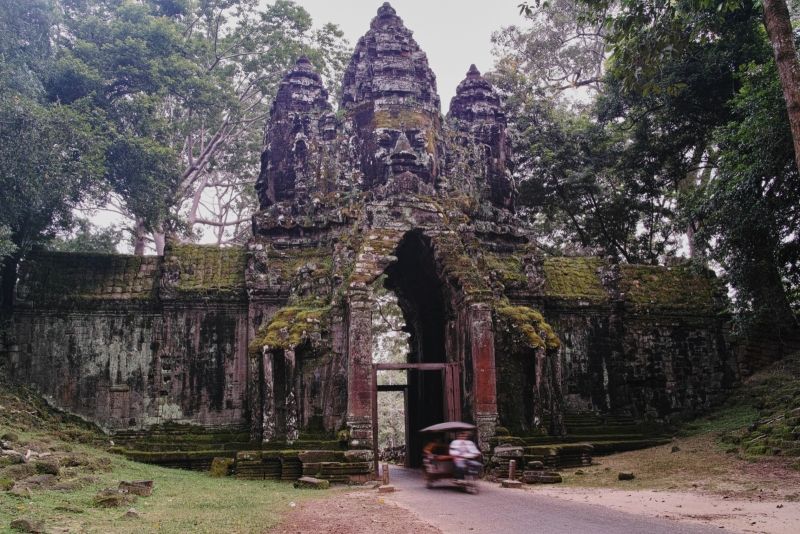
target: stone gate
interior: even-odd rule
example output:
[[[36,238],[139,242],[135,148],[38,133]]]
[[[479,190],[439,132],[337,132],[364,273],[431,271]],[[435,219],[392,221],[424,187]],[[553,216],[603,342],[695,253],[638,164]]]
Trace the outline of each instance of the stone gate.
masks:
[[[640,420],[663,420],[707,409],[736,381],[736,366],[725,340],[725,298],[712,273],[686,265],[662,267],[621,264],[600,257],[557,257],[544,254],[530,228],[514,211],[515,188],[506,120],[498,94],[472,65],[443,117],[434,77],[426,57],[389,3],[380,7],[366,34],[359,40],[345,74],[338,111],[333,109],[321,79],[307,59],[301,57],[281,83],[267,125],[257,189],[260,206],[253,218],[253,235],[245,247],[224,249],[171,243],[162,258],[38,252],[23,264],[12,330],[7,333],[3,356],[13,378],[36,387],[57,406],[86,417],[115,432],[144,432],[169,422],[246,432],[252,443],[301,443],[309,439],[346,440],[352,449],[372,446],[372,325],[376,283],[395,293],[410,337],[409,363],[451,364],[458,372],[459,413],[477,425],[484,448],[499,424],[518,434],[541,430],[563,434],[565,411],[619,412]],[[441,421],[446,415],[441,380],[421,372],[409,375],[409,420],[413,430]]]

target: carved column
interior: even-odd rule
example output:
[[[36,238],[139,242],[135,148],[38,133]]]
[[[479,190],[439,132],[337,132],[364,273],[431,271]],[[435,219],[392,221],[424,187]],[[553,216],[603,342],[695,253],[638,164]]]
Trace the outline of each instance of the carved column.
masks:
[[[348,307],[348,341],[347,345],[348,357],[348,408],[347,423],[350,433],[350,446],[354,448],[366,448],[372,445],[372,324],[372,303],[366,293],[359,292],[351,295]]]
[[[472,303],[469,307],[470,349],[472,356],[474,383],[474,417],[478,430],[479,447],[484,451],[489,451],[489,438],[494,436],[498,418],[496,392],[494,337],[491,307],[484,303]]]
[[[262,404],[261,408],[262,420],[262,440],[265,444],[274,438],[276,434],[276,417],[275,406],[274,383],[274,364],[273,360],[274,356],[272,352],[264,350],[262,356],[262,375],[263,379],[261,400]]]

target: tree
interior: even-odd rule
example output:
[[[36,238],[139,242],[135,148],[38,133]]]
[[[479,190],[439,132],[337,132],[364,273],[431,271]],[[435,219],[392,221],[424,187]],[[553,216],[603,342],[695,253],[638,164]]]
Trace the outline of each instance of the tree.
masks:
[[[696,215],[703,219],[702,236],[708,242],[714,240],[713,257],[724,267],[727,278],[736,291],[735,299],[744,332],[757,330],[769,334],[772,350],[785,354],[796,348],[800,341],[797,318],[792,308],[797,308],[798,271],[800,264],[800,246],[796,232],[800,222],[800,189],[794,158],[793,141],[775,63],[770,61],[763,64],[752,63],[743,68],[739,76],[742,86],[730,103],[732,118],[715,132],[719,147],[718,174],[696,192]]]
[[[499,58],[494,70],[508,72],[515,72],[525,77],[530,85],[540,90],[544,95],[555,96],[581,88],[595,92],[599,89],[602,81],[606,44],[605,30],[601,20],[590,20],[586,13],[586,6],[577,0],[553,0],[539,3],[535,7],[525,4],[523,10],[526,20],[525,26],[511,25],[492,34],[492,41],[495,46],[494,55]]]
[[[71,252],[115,254],[117,251],[116,247],[122,238],[122,231],[113,226],[109,227],[98,228],[85,219],[77,219],[74,224],[75,228],[67,232],[61,232],[44,245],[49,249],[64,252]]]
[[[788,121],[790,125],[793,139],[796,166],[800,171],[800,63],[795,46],[794,37],[789,11],[785,0],[763,0],[764,24],[772,46],[787,109]]]
[[[51,100],[65,102],[89,100],[105,114],[110,139],[108,179],[118,199],[117,210],[131,216],[137,252],[143,252],[147,233],[153,235],[157,251],[162,253],[165,233],[191,240],[196,238],[199,225],[206,224],[218,229],[234,227],[228,238],[249,219],[249,210],[244,209],[259,158],[262,130],[271,97],[283,74],[300,54],[308,54],[331,80],[343,69],[345,55],[341,32],[332,24],[315,31],[307,11],[289,1],[281,0],[262,8],[256,0],[209,0],[121,2],[113,0],[62,0],[66,14],[57,69],[48,86]]]
[[[55,105],[42,105],[19,95],[5,95],[0,101],[0,206],[0,227],[5,227],[15,250],[3,258],[1,303],[6,310],[12,305],[17,265],[20,260],[31,247],[53,235],[57,230],[70,227],[73,220],[73,211],[97,186],[103,174],[104,142],[84,116],[65,106]]]

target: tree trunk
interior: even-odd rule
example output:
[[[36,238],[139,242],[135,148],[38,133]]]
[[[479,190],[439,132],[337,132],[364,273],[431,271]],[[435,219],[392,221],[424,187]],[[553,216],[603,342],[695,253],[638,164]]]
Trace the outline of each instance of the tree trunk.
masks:
[[[17,268],[22,255],[18,251],[1,259],[0,264],[2,267],[0,271],[0,317],[10,315],[13,308],[15,287],[17,280]]]
[[[135,217],[134,238],[134,255],[139,256],[144,256],[146,245],[146,234],[147,232],[145,227],[144,220],[139,217]]]
[[[162,256],[164,255],[166,240],[166,234],[162,227],[158,227],[153,233],[153,238],[156,251],[156,255]]]
[[[772,46],[786,103],[793,140],[796,165],[800,171],[800,63],[794,43],[793,34],[788,7],[785,0],[764,0],[764,24]]]

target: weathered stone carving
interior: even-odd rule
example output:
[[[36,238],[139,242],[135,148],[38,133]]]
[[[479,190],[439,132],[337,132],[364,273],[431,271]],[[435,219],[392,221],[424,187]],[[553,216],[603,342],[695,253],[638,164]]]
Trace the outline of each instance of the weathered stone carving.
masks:
[[[308,59],[300,58],[281,83],[266,126],[261,172],[257,182],[260,210],[253,216],[253,235],[245,247],[224,249],[181,245],[169,246],[163,259],[36,253],[23,266],[13,329],[14,349],[6,349],[11,375],[40,388],[54,403],[116,430],[142,430],[161,423],[190,423],[212,428],[238,428],[259,443],[301,446],[308,437],[346,442],[354,449],[371,448],[373,417],[372,321],[375,283],[395,292],[409,335],[408,363],[451,369],[408,372],[410,451],[412,462],[420,455],[417,429],[456,416],[476,423],[481,447],[486,449],[499,424],[511,431],[564,433],[564,410],[594,411],[661,420],[709,407],[736,378],[735,366],[722,334],[725,320],[713,278],[680,265],[665,268],[620,264],[595,256],[554,257],[542,254],[525,222],[514,213],[515,192],[505,115],[498,94],[473,65],[458,88],[446,120],[442,120],[435,79],[425,56],[393,8],[385,3],[358,44],[344,77],[339,113],[334,115],[321,79]],[[457,374],[445,381],[437,372]]]

